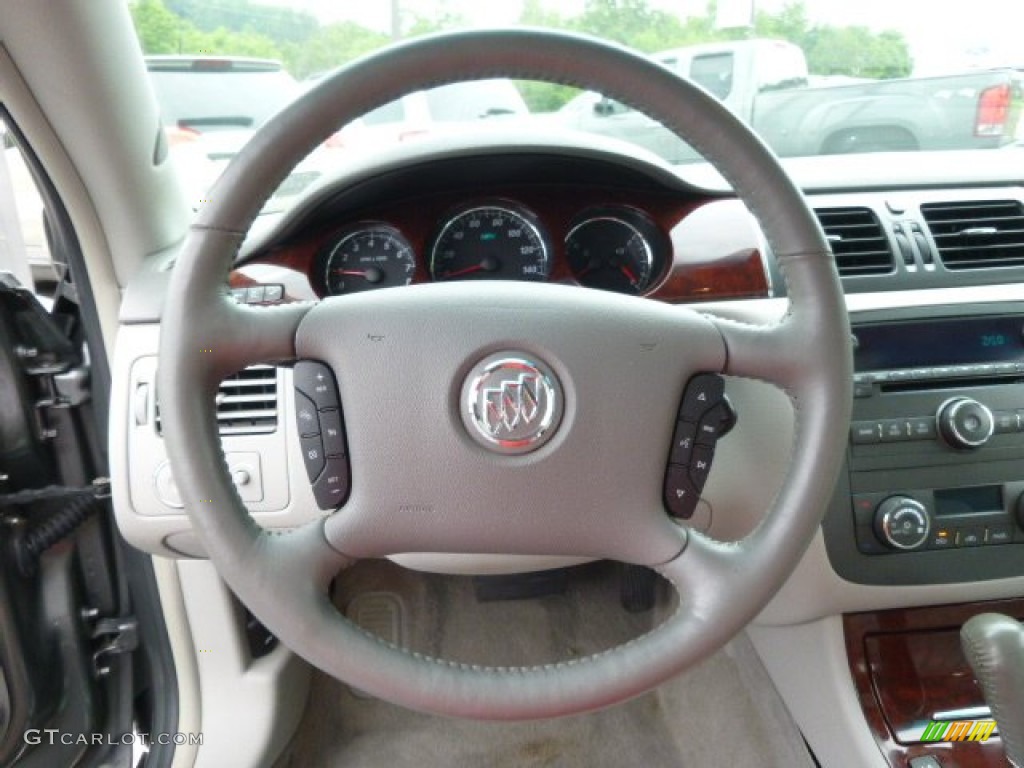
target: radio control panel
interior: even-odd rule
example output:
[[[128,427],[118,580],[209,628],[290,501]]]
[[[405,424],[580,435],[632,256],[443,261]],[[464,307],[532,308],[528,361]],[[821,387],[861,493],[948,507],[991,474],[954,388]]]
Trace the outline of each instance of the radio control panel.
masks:
[[[864,445],[922,440],[940,440],[954,448],[967,450],[982,447],[993,435],[1024,433],[1024,407],[1017,409],[991,409],[973,398],[955,397],[943,402],[935,414],[911,416],[893,419],[854,420],[851,424],[850,442],[854,445]]]
[[[942,366],[892,370],[884,370],[858,373],[854,374],[854,397],[858,399],[874,396],[880,392],[880,386],[894,384],[907,384],[931,382],[942,380],[967,380],[995,376],[1011,376],[1024,374],[1024,362],[1013,362],[1009,362],[968,365]]]
[[[855,375],[847,467],[824,523],[826,549],[836,573],[852,582],[868,584],[932,584],[991,579],[1024,574],[1024,304],[991,305],[986,313],[940,315],[936,307],[909,318],[906,310],[860,314],[853,323]]]

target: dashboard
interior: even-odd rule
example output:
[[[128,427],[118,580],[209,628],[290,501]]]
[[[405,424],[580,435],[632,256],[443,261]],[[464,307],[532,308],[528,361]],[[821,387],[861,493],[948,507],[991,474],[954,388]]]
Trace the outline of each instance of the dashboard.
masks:
[[[849,583],[921,585],[992,580],[1015,575],[1024,527],[1016,525],[1024,406],[1019,286],[1024,280],[1024,193],[1004,155],[943,153],[943,173],[928,154],[890,157],[823,158],[786,163],[805,192],[835,253],[859,350],[847,468],[823,528],[822,551],[831,571]],[[597,144],[509,143],[493,138],[456,147],[407,146],[392,162],[371,158],[336,175],[309,176],[290,206],[261,214],[241,248],[228,282],[236,300],[254,305],[342,299],[347,295],[438,281],[510,280],[565,284],[696,306],[707,312],[769,322],[786,312],[785,283],[755,219],[705,167],[674,169]],[[129,286],[122,306],[123,337],[139,336],[136,346],[123,342],[125,398],[131,402],[125,465],[135,464],[128,479],[136,495],[122,528],[139,532],[140,545],[166,552],[199,552],[173,489],[161,442],[154,391],[156,330],[171,263],[157,260]],[[291,368],[243,370],[223,387],[219,417],[229,462],[251,480],[244,497],[269,524],[291,525],[317,513],[299,455]],[[785,461],[771,449],[793,424],[786,396],[758,382],[729,381],[739,413],[736,433],[720,445],[721,464],[731,463],[757,482],[738,487],[717,470],[708,479],[705,524],[712,534],[727,540],[741,537],[754,526],[765,495],[780,484]],[[901,516],[929,529],[914,546],[896,546],[875,517],[890,495],[904,495],[924,508]],[[999,422],[974,446],[955,442],[942,415],[953,397],[977,402],[961,411]],[[948,489],[978,485],[984,489],[954,499],[978,500],[978,519],[937,519]],[[824,598],[801,605],[807,615],[831,609]],[[948,537],[932,541],[932,528]]]
[[[494,279],[530,281],[548,281],[563,276],[585,286],[638,295],[645,293],[661,278],[669,249],[667,234],[645,210],[622,204],[591,205],[577,213],[567,222],[559,215],[551,197],[557,198],[559,193],[528,206],[507,195],[454,204],[428,226],[434,232],[425,239],[424,228],[397,211],[386,213],[381,221],[364,220],[331,235],[317,251],[309,278],[319,296],[337,295],[384,287],[411,284],[414,279],[436,281]],[[430,211],[433,206],[420,202],[411,204],[413,211]]]
[[[905,187],[872,189],[864,165],[878,161],[878,176],[891,173],[881,160],[829,158],[827,176],[818,164],[791,164],[835,252],[858,348],[854,414],[847,466],[823,527],[823,553],[831,570],[850,583],[924,585],[1014,576],[1024,530],[1015,523],[1022,476],[1013,463],[1024,457],[1021,335],[1016,281],[1024,276],[1013,234],[1024,227],[1024,193],[999,158],[993,158],[983,184],[935,184],[934,166],[915,156],[901,172]],[[497,145],[450,152],[420,148],[398,162],[311,181],[288,209],[260,216],[239,254],[228,281],[236,301],[260,305],[335,299],[358,293],[439,281],[509,280],[559,283],[702,307],[707,312],[748,317],[762,309],[767,323],[785,311],[785,283],[754,217],[712,176],[692,178],[636,157],[591,147]],[[218,416],[230,466],[249,481],[241,490],[253,513],[269,524],[293,525],[317,513],[299,455],[291,368],[245,370],[223,384]],[[138,532],[144,546],[178,554],[200,554],[170,477],[161,442],[155,393],[155,327],[170,265],[157,263],[130,286],[123,305],[124,337],[139,335],[138,345],[122,344],[133,416],[127,428],[133,510],[122,526]],[[785,461],[772,450],[792,426],[790,404],[783,394],[758,382],[727,382],[740,413],[735,436],[723,441],[718,453],[755,481],[738,488],[718,471],[710,476],[700,525],[724,540],[739,539],[755,526],[764,495],[780,484]],[[976,445],[966,446],[946,437],[935,421],[953,397],[977,402],[965,411],[1002,421]],[[896,495],[905,496],[917,512],[899,514],[927,530],[913,547],[893,543],[877,510]],[[953,498],[981,499],[978,519],[938,518],[937,502],[989,475],[977,493]],[[807,615],[830,609],[824,600],[802,606]],[[963,169],[964,178],[978,178],[977,157]],[[857,188],[842,189],[836,169]],[[969,548],[980,537],[992,547]]]
[[[851,311],[857,375],[847,466],[822,529],[829,567],[851,583],[921,585],[997,579],[1015,575],[1024,545],[1024,384],[1024,311],[1012,291],[997,305],[995,291],[1023,272],[1018,233],[1024,226],[1022,194],[1016,185],[945,188],[925,184],[877,191],[809,190],[809,200],[835,252],[838,269],[852,310],[860,293],[869,301],[864,311]],[[248,244],[229,280],[237,300],[253,303],[320,299],[426,282],[492,280],[563,283],[673,303],[702,303],[719,314],[785,296],[771,252],[746,208],[727,195],[602,157],[522,152],[435,159],[429,165],[404,167],[316,196],[301,216],[279,221],[269,233]],[[755,525],[756,494],[735,492],[713,472],[703,520],[719,538],[739,539]],[[760,392],[734,396],[742,405],[739,424],[749,447],[761,443],[748,422],[762,401],[787,414],[789,403]],[[747,447],[731,460],[749,470],[757,464],[769,489],[783,471]],[[974,285],[971,303],[935,301],[936,290],[964,291]],[[921,291],[922,306],[887,306]],[[966,423],[981,426],[968,442],[962,438]],[[710,506],[731,511],[711,522]],[[730,391],[743,392],[743,384],[730,382]]]
[[[731,200],[702,211],[713,198],[678,194],[615,169],[577,161],[571,165],[553,158],[533,165],[532,179],[522,180],[521,159],[481,161],[470,174],[463,163],[441,164],[430,174],[438,182],[425,189],[411,174],[393,174],[371,198],[340,211],[337,203],[327,203],[300,231],[252,252],[230,278],[238,298],[260,304],[258,290],[250,300],[244,290],[259,286],[269,266],[278,267],[283,299],[306,300],[419,283],[445,281],[510,280],[563,283],[674,302],[770,296],[772,282],[755,225]],[[280,298],[276,286],[269,301]]]
[[[817,535],[795,573],[748,631],[772,680],[824,764],[876,765],[880,748],[898,766],[923,746],[899,742],[919,714],[981,703],[974,688],[952,702],[948,681],[971,679],[956,650],[956,628],[987,601],[1024,595],[1024,230],[1024,181],[1005,152],[839,157],[787,161],[834,250],[855,340],[854,400],[846,463]],[[639,296],[751,322],[773,323],[787,310],[785,282],[756,222],[716,176],[702,167],[672,170],[635,157],[585,146],[479,145],[455,151],[408,147],[406,157],[310,182],[293,206],[260,216],[242,247],[228,281],[236,301],[265,305],[301,301],[341,301],[349,294],[439,281],[497,279],[560,283]],[[205,555],[182,508],[162,444],[155,386],[160,314],[172,261],[155,257],[127,287],[115,362],[111,455],[119,527],[134,545],[180,559]],[[221,439],[232,478],[255,520],[267,527],[294,527],[322,514],[304,464],[300,370],[260,365],[226,379],[217,400]],[[760,381],[727,378],[724,389],[737,413],[735,428],[715,448],[715,463],[690,524],[725,542],[749,534],[784,475],[795,414],[785,393]],[[414,569],[480,574],[543,569],[569,564],[564,558],[501,559],[463,555],[403,555],[394,559]],[[912,679],[918,658],[943,662],[932,678]],[[906,691],[912,716],[905,721],[891,703]],[[961,603],[955,619],[934,606]],[[985,745],[956,745],[958,757]],[[906,670],[907,680],[886,670]]]

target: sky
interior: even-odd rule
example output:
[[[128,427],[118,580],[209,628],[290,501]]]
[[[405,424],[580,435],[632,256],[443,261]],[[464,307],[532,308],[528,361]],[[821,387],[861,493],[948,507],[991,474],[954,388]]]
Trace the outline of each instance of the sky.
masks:
[[[935,74],[978,66],[1024,65],[1024,0],[804,0],[812,22],[837,25],[862,25],[877,31],[892,28],[903,33],[910,46],[918,75]],[[397,0],[404,13],[433,17],[445,12],[458,15],[474,25],[495,26],[516,23],[523,0]],[[390,32],[392,0],[263,0],[269,4],[285,5],[310,11],[323,23],[350,20],[379,31]],[[684,16],[692,13],[703,14],[708,0],[648,0],[650,6]],[[580,12],[585,0],[545,0],[544,7],[568,16]],[[720,0],[720,6],[730,2],[748,6],[753,1],[761,10],[778,11],[787,0]]]

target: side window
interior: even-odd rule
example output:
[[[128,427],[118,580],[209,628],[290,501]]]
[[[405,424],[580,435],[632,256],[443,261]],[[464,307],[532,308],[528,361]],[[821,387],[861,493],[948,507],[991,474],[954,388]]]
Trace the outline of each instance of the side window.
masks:
[[[779,45],[766,49],[763,56],[759,58],[758,75],[758,91],[771,91],[803,86],[807,84],[806,65],[802,54],[798,49],[788,46]]]
[[[57,274],[51,259],[46,235],[43,202],[27,164],[11,133],[0,115],[0,134],[3,150],[0,160],[0,270],[12,272],[25,287],[45,291],[56,283]]]
[[[731,92],[733,83],[734,57],[730,51],[722,53],[708,54],[693,57],[690,68],[690,78],[720,99],[726,99]]]

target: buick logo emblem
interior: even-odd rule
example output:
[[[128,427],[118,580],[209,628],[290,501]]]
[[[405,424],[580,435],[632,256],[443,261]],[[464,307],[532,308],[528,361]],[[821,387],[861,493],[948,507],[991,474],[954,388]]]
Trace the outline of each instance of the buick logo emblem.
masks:
[[[500,354],[490,356],[475,366],[467,378],[463,390],[463,419],[471,436],[480,443],[498,452],[511,454],[528,452],[538,447],[549,438],[558,424],[562,411],[562,398],[560,389],[554,375],[542,364],[523,356]]]
[[[539,413],[539,404],[541,396],[542,375],[538,373],[523,373],[513,380],[503,379],[499,386],[484,388],[482,395],[481,419],[484,427],[491,436],[499,436],[503,433],[511,434],[521,425],[527,426],[533,423]]]

